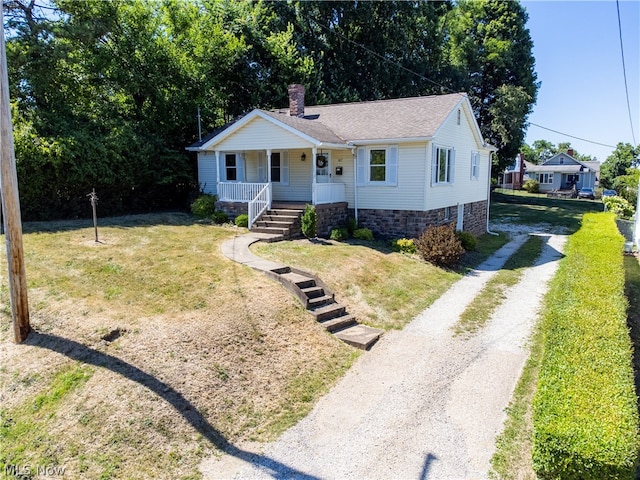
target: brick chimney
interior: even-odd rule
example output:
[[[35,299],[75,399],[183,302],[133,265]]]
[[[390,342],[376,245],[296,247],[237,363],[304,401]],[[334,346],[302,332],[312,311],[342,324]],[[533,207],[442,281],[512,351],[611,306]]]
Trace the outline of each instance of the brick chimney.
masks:
[[[289,104],[290,116],[300,117],[304,117],[304,101],[305,89],[304,85],[298,84],[293,84],[288,86],[289,100]]]
[[[568,155],[572,157],[574,156],[574,150],[570,148],[567,151],[567,155]]]

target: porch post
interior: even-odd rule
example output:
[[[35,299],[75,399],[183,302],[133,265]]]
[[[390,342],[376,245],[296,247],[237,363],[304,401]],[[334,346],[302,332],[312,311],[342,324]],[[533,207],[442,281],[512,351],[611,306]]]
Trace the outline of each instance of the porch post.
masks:
[[[312,204],[316,206],[316,179],[317,181],[316,174],[316,163],[317,149],[316,147],[312,147],[312,159],[311,163],[312,171]]]
[[[216,192],[219,198],[218,185],[221,181],[220,174],[220,151],[216,149],[215,153],[216,163]]]
[[[266,150],[267,162],[267,183],[271,183],[271,150],[269,149]]]

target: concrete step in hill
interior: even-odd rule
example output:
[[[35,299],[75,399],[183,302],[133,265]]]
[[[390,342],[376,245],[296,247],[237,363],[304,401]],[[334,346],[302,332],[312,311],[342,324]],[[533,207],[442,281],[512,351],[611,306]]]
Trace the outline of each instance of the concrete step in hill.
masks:
[[[261,215],[254,223],[251,229],[252,232],[272,234],[282,236],[281,240],[296,238],[302,236],[301,225],[301,217],[304,210],[297,208],[272,208]]]
[[[355,347],[367,350],[382,336],[383,330],[374,328],[359,324],[355,318],[347,312],[344,306],[336,302],[333,294],[320,279],[308,273],[287,267],[282,267],[269,272],[295,295],[324,328],[346,343]]]

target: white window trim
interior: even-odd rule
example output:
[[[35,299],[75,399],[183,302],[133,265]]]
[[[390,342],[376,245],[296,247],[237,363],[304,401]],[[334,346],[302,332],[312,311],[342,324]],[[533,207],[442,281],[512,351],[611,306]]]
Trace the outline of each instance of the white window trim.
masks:
[[[272,178],[271,182],[275,184],[282,185],[289,185],[289,158],[288,151],[271,151],[272,159],[273,162],[273,155],[277,153],[280,155],[280,181],[274,181]],[[273,169],[273,163],[272,166]]]
[[[242,152],[234,151],[221,151],[220,154],[220,173],[222,178],[220,181],[232,183],[241,183],[245,181],[245,161],[244,156]],[[228,180],[227,176],[226,155],[235,155],[236,163],[235,167],[236,171],[236,180]]]
[[[280,170],[281,178],[279,182],[271,181],[272,184],[283,185],[289,185],[290,178],[289,169],[289,151],[285,150],[277,150],[271,152],[272,158],[275,153],[280,153]],[[267,173],[267,166],[268,164],[265,151],[258,151],[258,182],[266,182],[269,176]]]
[[[398,165],[399,147],[396,145],[371,145],[373,146],[362,147],[358,148],[357,159],[357,186],[398,186]],[[385,181],[380,181],[371,180],[371,152],[377,150],[385,150]]]
[[[431,185],[436,187],[443,186],[449,186],[455,184],[455,157],[456,151],[454,147],[434,144],[432,149],[431,176]],[[447,181],[439,181],[439,176],[438,174],[440,170],[438,161],[439,157],[438,150],[448,150],[450,153],[448,160],[449,161],[448,176]]]
[[[471,180],[479,180],[480,174],[480,153],[472,150],[471,155],[471,170],[470,174],[471,176]]]

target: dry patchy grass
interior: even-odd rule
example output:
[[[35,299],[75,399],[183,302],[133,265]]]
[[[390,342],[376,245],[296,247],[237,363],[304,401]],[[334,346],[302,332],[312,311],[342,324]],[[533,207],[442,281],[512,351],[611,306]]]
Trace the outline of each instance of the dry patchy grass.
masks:
[[[197,478],[199,459],[229,442],[269,441],[309,411],[316,399],[340,377],[359,353],[323,331],[284,288],[262,274],[223,258],[219,244],[237,233],[237,228],[193,223],[188,215],[163,215],[109,219],[100,228],[100,244],[95,244],[93,228],[85,222],[26,225],[24,241],[32,325],[35,330],[24,345],[12,344],[5,256],[0,256],[0,342],[0,400],[3,412],[0,433],[5,440],[17,436],[0,455],[1,464],[64,465],[66,478]],[[81,380],[60,391],[56,386],[70,372],[77,372]]]
[[[432,303],[457,280],[462,276],[458,273],[444,270],[408,255],[374,248],[376,244],[366,245],[342,243],[333,241],[314,243],[307,240],[266,244],[257,244],[252,247],[257,254],[265,258],[284,263],[315,273],[335,291],[337,301],[345,305],[350,313],[354,314],[363,323],[384,329],[401,328]]]

